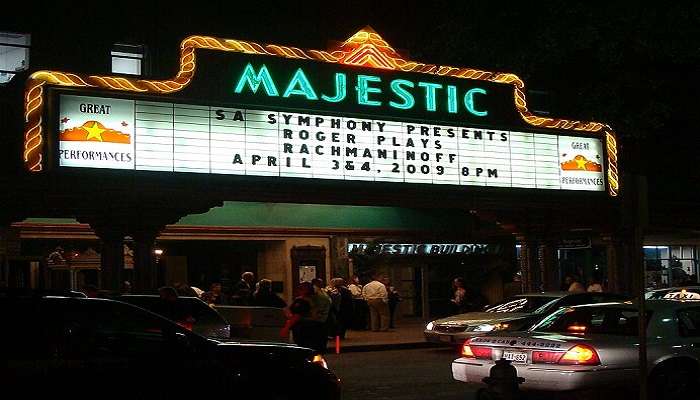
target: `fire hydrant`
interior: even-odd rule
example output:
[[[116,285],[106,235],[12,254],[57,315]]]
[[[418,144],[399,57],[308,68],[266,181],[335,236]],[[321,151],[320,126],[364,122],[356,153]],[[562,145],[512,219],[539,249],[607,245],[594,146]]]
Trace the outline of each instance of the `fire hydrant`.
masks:
[[[487,384],[488,388],[481,394],[480,399],[489,400],[516,400],[520,398],[520,393],[518,387],[519,384],[523,383],[525,379],[517,376],[517,371],[515,367],[511,365],[511,361],[502,359],[496,361],[495,365],[490,370],[489,377],[483,378],[483,382]]]

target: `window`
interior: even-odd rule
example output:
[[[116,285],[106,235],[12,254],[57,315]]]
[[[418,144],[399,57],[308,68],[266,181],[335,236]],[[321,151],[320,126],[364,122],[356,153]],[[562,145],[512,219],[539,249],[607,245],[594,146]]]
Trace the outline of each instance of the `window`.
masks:
[[[685,337],[700,337],[700,308],[689,309],[678,311],[679,331],[680,336]]]
[[[28,69],[29,64],[30,34],[20,34],[16,33],[0,32],[0,84],[9,82],[16,74],[16,72]]]
[[[607,334],[612,335],[635,336],[638,334],[638,311],[630,308],[599,307],[584,307],[580,308],[563,308],[542,320],[539,324],[532,328],[533,331],[590,334]],[[647,312],[647,325],[651,316],[651,312]]]
[[[501,302],[489,307],[485,312],[493,313],[514,312],[529,313],[534,312],[539,308],[546,304],[548,304],[557,298],[553,297],[539,296],[515,296],[504,300]]]
[[[698,264],[695,246],[644,246],[644,251],[647,274],[647,287],[656,288],[682,286],[692,283],[697,283]]]
[[[112,72],[122,74],[135,75],[139,76],[143,74],[143,66],[144,50],[143,46],[138,45],[116,44],[111,52],[112,66]]]

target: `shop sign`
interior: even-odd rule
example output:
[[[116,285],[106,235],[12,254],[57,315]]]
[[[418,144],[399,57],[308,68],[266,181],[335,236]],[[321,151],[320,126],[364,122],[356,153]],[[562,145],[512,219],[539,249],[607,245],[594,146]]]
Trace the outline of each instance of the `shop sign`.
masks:
[[[590,237],[581,237],[579,238],[564,238],[560,239],[557,245],[557,249],[585,249],[591,247],[591,241]]]
[[[427,64],[406,60],[376,33],[365,28],[332,51],[310,50],[194,35],[183,41],[180,70],[174,78],[160,81],[127,77],[87,76],[55,71],[38,71],[29,78],[25,103],[25,163],[30,171],[42,171],[48,154],[51,168],[93,168],[291,178],[440,185],[595,191],[617,195],[617,149],[614,133],[606,124],[537,116],[528,111],[523,81],[513,74]],[[52,99],[50,110],[44,107],[46,95]],[[44,140],[46,128],[51,134]]]
[[[471,254],[484,254],[488,252],[489,248],[488,244],[445,243],[413,243],[409,244],[391,243],[381,243],[376,245],[376,255],[398,255],[402,256],[411,255],[428,255],[433,256],[440,255]],[[369,248],[369,243],[348,243],[348,253],[365,253]]]

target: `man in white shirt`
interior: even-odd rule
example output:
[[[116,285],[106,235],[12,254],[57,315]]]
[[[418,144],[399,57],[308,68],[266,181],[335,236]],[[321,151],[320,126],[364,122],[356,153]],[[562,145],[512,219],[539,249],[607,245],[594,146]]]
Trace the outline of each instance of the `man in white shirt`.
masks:
[[[375,274],[372,281],[362,287],[362,295],[369,305],[370,313],[370,324],[372,331],[388,331],[389,323],[388,293],[386,287],[381,281],[382,276]]]

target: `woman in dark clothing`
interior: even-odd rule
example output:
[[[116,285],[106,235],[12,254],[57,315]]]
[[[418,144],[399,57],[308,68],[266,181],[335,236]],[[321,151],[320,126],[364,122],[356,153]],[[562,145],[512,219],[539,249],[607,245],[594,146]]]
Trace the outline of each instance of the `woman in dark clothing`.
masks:
[[[302,282],[297,289],[298,296],[288,308],[288,318],[285,325],[280,332],[280,336],[285,339],[289,337],[289,332],[292,332],[294,341],[297,345],[313,349],[322,354],[326,353],[327,341],[326,332],[324,324],[311,318],[315,312],[312,306],[311,298],[314,294],[314,289],[310,282]]]
[[[272,281],[268,279],[263,279],[258,282],[256,291],[253,295],[251,305],[255,306],[259,306],[280,308],[284,308],[287,306],[286,302],[276,295],[272,290]]]
[[[336,278],[331,281],[331,283],[339,293],[339,303],[336,309],[337,333],[340,338],[344,340],[347,329],[350,328],[353,322],[354,311],[353,304],[353,299],[351,291],[345,286],[345,280],[341,278]]]

